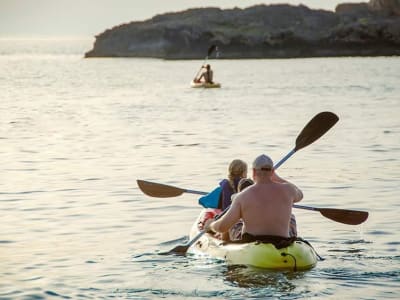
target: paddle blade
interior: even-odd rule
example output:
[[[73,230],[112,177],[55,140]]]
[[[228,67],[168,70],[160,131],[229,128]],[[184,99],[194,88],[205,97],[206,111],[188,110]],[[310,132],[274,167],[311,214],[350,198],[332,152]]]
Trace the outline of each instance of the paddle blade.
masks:
[[[137,183],[142,192],[147,195],[153,197],[165,198],[170,197],[174,197],[182,195],[185,191],[185,190],[172,186],[157,183],[141,180],[137,180]]]
[[[158,254],[160,255],[185,255],[187,253],[188,249],[191,246],[185,245],[179,245],[167,252],[164,252]]]
[[[318,210],[325,217],[337,222],[350,225],[358,225],[362,223],[367,220],[368,216],[368,212],[361,211],[347,210],[342,209],[324,208],[319,208],[315,210]]]
[[[211,45],[213,46],[210,46],[207,53],[207,57],[209,57],[212,53],[215,49],[216,51],[217,46],[215,45]]]
[[[318,139],[323,135],[332,127],[336,124],[339,119],[337,115],[331,112],[320,112],[312,119],[309,122],[303,129],[296,139],[296,144],[295,151],[296,151],[305,147],[312,143]]]

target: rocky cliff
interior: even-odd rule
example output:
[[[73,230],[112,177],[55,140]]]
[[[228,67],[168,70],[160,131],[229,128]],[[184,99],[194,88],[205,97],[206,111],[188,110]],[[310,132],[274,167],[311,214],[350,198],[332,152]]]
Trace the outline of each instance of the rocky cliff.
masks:
[[[339,4],[334,12],[322,10],[312,10],[305,6],[275,5],[260,5],[242,9],[237,8],[224,10],[217,8],[205,8],[191,9],[180,12],[158,15],[149,20],[121,25],[105,31],[97,36],[93,49],[86,53],[85,57],[151,57],[169,59],[187,59],[204,58],[211,43],[217,45],[221,51],[220,58],[275,58],[337,56],[367,56],[400,55],[400,0],[372,0],[368,3],[350,4]]]

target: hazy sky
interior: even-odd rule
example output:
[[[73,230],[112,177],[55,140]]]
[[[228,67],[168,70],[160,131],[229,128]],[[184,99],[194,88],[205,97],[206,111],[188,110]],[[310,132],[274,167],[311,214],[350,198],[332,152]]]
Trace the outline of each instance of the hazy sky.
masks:
[[[363,2],[363,0],[305,0],[301,1],[289,0],[271,0],[267,1],[257,0],[148,0],[141,1],[137,0],[0,0],[0,37],[18,36],[22,37],[53,36],[93,36],[113,26],[132,21],[143,20],[150,18],[157,14],[161,14],[166,12],[179,11],[195,7],[206,7],[210,6],[224,8],[232,8],[236,6],[242,8],[258,4],[288,3],[294,5],[303,4],[311,8],[317,8],[329,10],[333,10],[338,3],[351,2]]]

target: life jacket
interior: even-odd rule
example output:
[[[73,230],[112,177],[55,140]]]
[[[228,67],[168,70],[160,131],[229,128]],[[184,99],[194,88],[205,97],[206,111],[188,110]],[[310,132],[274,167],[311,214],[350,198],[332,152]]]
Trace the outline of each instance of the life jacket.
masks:
[[[221,192],[220,200],[218,209],[219,208],[223,210],[224,210],[231,205],[231,198],[233,194],[237,193],[237,190],[238,184],[241,178],[235,178],[232,186],[229,180],[225,179],[220,182]]]
[[[206,195],[199,198],[198,203],[199,201],[199,204],[206,208],[219,208],[219,206],[221,195],[222,190],[221,186],[219,186]]]
[[[231,202],[231,196],[237,192],[237,186],[241,178],[235,178],[233,188],[228,179],[223,179],[219,184],[219,186],[206,195],[199,198],[198,203],[206,208],[218,208],[223,210],[230,206]]]

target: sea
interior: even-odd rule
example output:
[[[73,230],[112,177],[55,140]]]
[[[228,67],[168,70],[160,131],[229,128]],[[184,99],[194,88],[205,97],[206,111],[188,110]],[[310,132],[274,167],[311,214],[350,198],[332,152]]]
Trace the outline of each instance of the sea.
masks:
[[[225,60],[221,48],[219,58],[210,57],[207,61],[214,70],[214,80],[223,86],[218,89],[193,89],[189,83],[206,60],[168,60],[144,58],[84,58],[84,53],[93,47],[94,38],[0,38],[0,299],[333,299],[400,299],[400,57],[350,57],[330,58]],[[170,198],[156,198],[145,195],[137,186],[138,179],[199,191],[211,191],[227,176],[229,162],[240,158],[250,164],[258,154],[269,154],[276,163],[294,148],[297,136],[312,117],[323,111],[333,112],[339,116],[338,123],[314,143],[296,152],[277,170],[278,174],[299,186],[305,195],[300,204],[312,207],[369,211],[369,218],[360,225],[346,225],[326,218],[317,211],[292,209],[297,219],[299,235],[310,242],[324,260],[308,271],[271,271],[244,266],[233,266],[209,257],[192,255],[182,256],[160,254],[188,241],[189,229],[202,209],[198,202],[198,196],[190,193]]]

